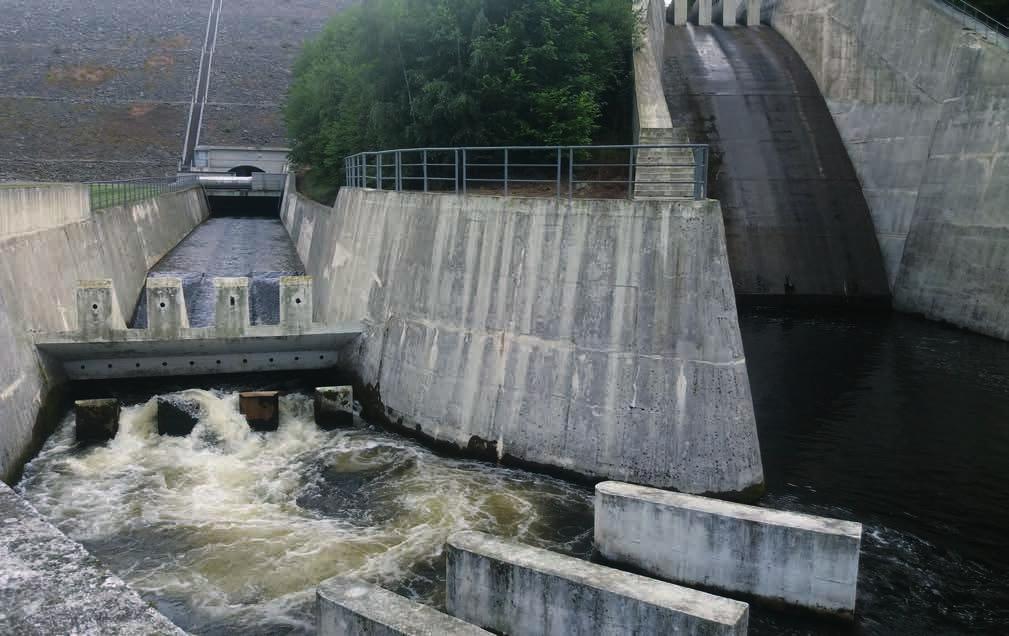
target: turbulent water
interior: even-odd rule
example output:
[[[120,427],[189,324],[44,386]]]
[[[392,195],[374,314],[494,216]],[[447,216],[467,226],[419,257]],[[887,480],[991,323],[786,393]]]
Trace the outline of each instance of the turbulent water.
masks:
[[[442,458],[410,441],[362,425],[346,431],[324,432],[313,423],[311,397],[301,393],[282,397],[280,430],[270,433],[252,433],[238,411],[237,392],[190,390],[170,395],[198,402],[203,415],[189,438],[160,437],[157,433],[155,400],[124,408],[118,436],[106,445],[83,450],[74,447],[72,417],[68,417],[29,466],[18,490],[50,520],[83,544],[182,628],[200,634],[311,633],[314,629],[314,586],[333,575],[357,576],[431,603],[442,604],[444,580],[443,542],[452,531],[476,529],[587,557],[591,546],[591,491],[552,479],[481,463]]]

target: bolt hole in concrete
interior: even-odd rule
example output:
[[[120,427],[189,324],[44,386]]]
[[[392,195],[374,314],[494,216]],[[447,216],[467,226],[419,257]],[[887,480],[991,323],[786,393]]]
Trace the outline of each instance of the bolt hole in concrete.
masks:
[[[301,304],[301,302],[302,302],[300,298],[296,298],[295,301],[296,304]]]
[[[165,308],[166,306],[167,305],[163,302],[160,302],[159,304],[160,308]]]
[[[98,304],[93,304],[92,307],[93,310],[97,310],[98,308]]]
[[[558,480],[483,463],[441,457],[409,440],[375,429],[355,417],[355,427],[326,432],[315,425],[310,391],[281,396],[279,430],[267,433],[253,433],[238,409],[238,387],[165,393],[163,397],[193,404],[200,417],[189,436],[158,436],[156,397],[122,407],[118,435],[107,444],[82,448],[75,445],[73,415],[67,416],[26,470],[18,491],[66,533],[83,544],[183,629],[196,634],[281,634],[314,632],[314,587],[332,575],[359,577],[438,606],[444,603],[444,541],[453,530],[477,529],[583,557],[590,553],[592,520],[591,491]]]

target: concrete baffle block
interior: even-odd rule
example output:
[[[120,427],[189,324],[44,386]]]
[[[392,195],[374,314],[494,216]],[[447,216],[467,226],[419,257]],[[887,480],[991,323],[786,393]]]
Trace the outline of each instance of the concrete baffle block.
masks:
[[[746,22],[747,26],[759,26],[761,23],[761,0],[747,0],[746,11]]]
[[[309,329],[312,324],[313,305],[312,300],[312,288],[313,280],[311,276],[292,276],[280,278],[280,323],[282,328],[298,331]]]
[[[697,4],[698,12],[698,26],[712,26],[712,0],[698,0]]]
[[[220,336],[242,336],[250,325],[249,293],[250,285],[249,277],[214,277],[213,282],[215,293],[215,328]]]
[[[677,26],[683,26],[687,24],[689,12],[688,0],[673,0],[673,24]]]
[[[527,636],[619,634],[691,634],[744,635],[747,631],[749,607],[745,603],[713,595],[477,532],[466,531],[451,535],[446,545],[447,561],[447,609],[452,615],[495,632]]]
[[[384,636],[426,636],[434,634],[449,636],[485,636],[490,633],[473,625],[374,585],[351,579],[336,577],[323,581],[317,588],[317,632],[319,636],[342,636],[356,634],[380,634]]]
[[[159,435],[180,436],[188,436],[199,420],[200,414],[199,405],[194,402],[162,397],[157,397],[157,426]]]
[[[613,481],[596,485],[595,516],[595,546],[605,558],[651,574],[688,585],[701,585],[810,609],[850,616],[854,612],[862,526],[857,523],[756,507]]]
[[[722,14],[722,26],[727,27],[735,26],[737,23],[737,17],[739,4],[739,0],[722,0],[721,4]]]
[[[79,281],[76,296],[78,323],[78,331],[81,337],[89,340],[100,339],[110,339],[112,332],[125,330],[126,326],[121,314],[112,280],[108,279],[86,280]]]
[[[353,390],[351,386],[331,386],[329,387],[319,387],[315,389],[314,398],[314,417],[318,426],[326,430],[330,430],[340,427],[348,427],[353,425]]]
[[[149,277],[146,284],[147,298],[147,310],[148,330],[153,334],[159,336],[177,336],[180,330],[189,327],[188,317],[181,279],[174,277]]]
[[[75,402],[75,437],[78,442],[89,443],[101,443],[114,438],[118,431],[120,411],[120,404],[117,399],[110,398],[106,399],[79,400]]]
[[[243,392],[239,394],[239,412],[244,415],[249,426],[256,431],[276,431],[279,426],[279,391],[252,391],[250,392]]]

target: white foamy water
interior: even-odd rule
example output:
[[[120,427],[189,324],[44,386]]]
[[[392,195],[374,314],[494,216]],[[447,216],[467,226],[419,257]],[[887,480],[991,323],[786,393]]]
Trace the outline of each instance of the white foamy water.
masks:
[[[443,543],[451,531],[477,529],[570,553],[587,554],[591,540],[591,491],[549,478],[474,462],[442,458],[413,442],[363,425],[346,431],[323,432],[313,423],[311,397],[297,394],[282,397],[280,430],[270,433],[252,433],[238,412],[237,393],[190,390],[171,395],[199,403],[202,415],[192,434],[184,438],[161,437],[156,431],[156,400],[123,409],[118,437],[104,446],[76,449],[71,413],[28,467],[18,491],[67,534],[82,543],[179,625],[195,633],[311,633],[314,629],[314,585],[333,575],[357,576],[437,605],[443,601],[444,578]]]

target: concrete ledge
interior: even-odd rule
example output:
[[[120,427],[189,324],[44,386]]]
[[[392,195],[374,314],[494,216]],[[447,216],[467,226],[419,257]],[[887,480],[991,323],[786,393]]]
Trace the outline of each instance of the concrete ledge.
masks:
[[[847,615],[854,613],[862,524],[796,513],[772,510],[618,482],[603,482],[596,486],[595,517],[595,543],[602,556],[669,580],[741,593],[811,609]]]
[[[461,532],[452,535],[447,542],[447,606],[451,614],[497,632],[527,636],[563,634],[567,636],[582,634],[746,634],[748,622],[747,604],[595,564],[579,559],[474,532]]]
[[[490,634],[484,630],[458,619],[374,585],[351,579],[335,577],[324,581],[317,588],[317,624],[319,636],[337,636],[366,634],[378,636],[476,636]]]

